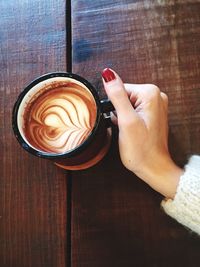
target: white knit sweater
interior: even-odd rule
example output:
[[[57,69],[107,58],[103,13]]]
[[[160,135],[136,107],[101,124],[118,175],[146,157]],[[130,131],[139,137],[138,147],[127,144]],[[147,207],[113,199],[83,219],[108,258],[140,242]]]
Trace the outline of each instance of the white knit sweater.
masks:
[[[185,226],[189,228],[200,235],[200,156],[192,156],[189,161],[187,165],[185,166],[185,170],[184,174],[180,178],[180,180],[174,200],[168,199],[162,201],[161,205],[166,213]]]

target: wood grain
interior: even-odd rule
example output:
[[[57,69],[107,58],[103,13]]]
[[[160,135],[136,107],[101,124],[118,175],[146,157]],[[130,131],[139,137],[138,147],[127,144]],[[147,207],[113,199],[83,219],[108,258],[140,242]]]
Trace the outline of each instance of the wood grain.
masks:
[[[200,79],[200,11],[200,1],[134,1],[128,0],[104,1],[93,1],[79,0],[72,3],[73,60],[73,71],[87,78],[97,89],[101,97],[105,96],[102,86],[100,74],[101,70],[106,67],[112,67],[119,73],[125,82],[134,83],[155,83],[169,96],[169,111],[170,137],[169,141],[171,152],[175,161],[182,165],[186,161],[190,154],[200,153]],[[75,267],[85,266],[89,267],[116,266],[124,267],[135,266],[197,266],[200,260],[199,251],[199,238],[165,215],[159,207],[162,197],[149,188],[125,169],[120,162],[117,149],[117,132],[115,128],[112,147],[109,153],[103,161],[91,169],[74,173],[72,183],[72,262]]]
[[[0,267],[65,267],[66,237],[66,174],[54,166],[52,162],[41,160],[30,155],[21,149],[14,136],[12,131],[11,122],[12,108],[17,97],[25,85],[38,76],[51,71],[66,71],[66,55],[65,50],[66,46],[65,29],[65,1],[61,0],[57,1],[30,1],[11,0],[9,1],[0,1],[0,8],[1,12],[0,23],[0,89],[1,93],[0,98],[0,140],[1,149],[0,160],[1,164],[0,171]]]

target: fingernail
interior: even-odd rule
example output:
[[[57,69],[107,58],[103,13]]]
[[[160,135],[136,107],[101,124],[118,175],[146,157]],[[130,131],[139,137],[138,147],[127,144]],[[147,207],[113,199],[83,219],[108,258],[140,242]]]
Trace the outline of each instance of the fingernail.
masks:
[[[114,72],[110,69],[109,68],[105,68],[102,72],[102,76],[105,82],[109,82],[116,79]]]

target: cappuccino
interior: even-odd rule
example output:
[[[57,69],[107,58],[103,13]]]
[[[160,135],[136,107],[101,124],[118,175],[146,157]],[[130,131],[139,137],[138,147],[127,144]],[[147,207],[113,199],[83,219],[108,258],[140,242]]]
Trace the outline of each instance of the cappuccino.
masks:
[[[62,77],[53,77],[39,83],[31,89],[21,103],[18,114],[18,125],[20,125],[19,130],[21,134],[28,144],[39,151],[56,154],[62,154],[72,150],[81,145],[85,141],[92,131],[96,122],[97,110],[95,99],[89,89],[83,84],[70,78]]]

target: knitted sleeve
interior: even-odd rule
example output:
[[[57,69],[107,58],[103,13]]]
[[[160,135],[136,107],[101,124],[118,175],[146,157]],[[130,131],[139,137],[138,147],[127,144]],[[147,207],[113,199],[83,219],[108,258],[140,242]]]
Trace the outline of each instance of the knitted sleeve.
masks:
[[[173,200],[169,199],[166,199],[162,201],[161,205],[167,214],[172,217],[180,223],[189,228],[200,235],[200,156],[192,156],[189,161],[187,165],[185,166],[185,170],[184,174],[180,178],[179,185],[178,185],[176,194]]]

